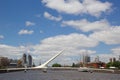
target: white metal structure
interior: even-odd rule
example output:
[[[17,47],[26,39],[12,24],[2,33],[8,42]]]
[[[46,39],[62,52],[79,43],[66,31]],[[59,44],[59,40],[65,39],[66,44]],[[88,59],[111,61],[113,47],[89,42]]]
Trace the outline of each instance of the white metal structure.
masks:
[[[62,50],[62,51],[55,55],[43,64],[39,66],[33,67],[33,69],[43,69],[47,68],[47,65],[58,56],[65,50]]]
[[[10,70],[15,70],[13,71],[20,70],[24,70],[26,73],[26,70],[33,69],[43,69],[44,72],[46,72],[47,66],[50,62],[60,55],[64,50],[62,50],[62,51],[55,55],[43,64],[39,66],[28,68],[26,66],[23,68],[9,68],[7,69],[8,73]]]

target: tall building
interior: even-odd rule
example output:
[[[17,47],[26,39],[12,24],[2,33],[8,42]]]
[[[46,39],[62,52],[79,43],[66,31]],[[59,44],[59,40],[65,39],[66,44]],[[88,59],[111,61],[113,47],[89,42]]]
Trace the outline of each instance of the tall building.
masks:
[[[22,63],[23,61],[23,65],[27,64],[27,56],[24,52],[22,59],[23,59]]]
[[[90,62],[90,56],[86,55],[83,55],[83,63],[86,64],[89,62]]]
[[[120,62],[120,54],[119,57],[118,61]]]
[[[110,58],[110,62],[115,62],[116,60],[116,58],[114,57],[112,58]]]
[[[109,61],[112,62],[112,58],[110,58]]]
[[[95,59],[95,62],[98,63],[99,63],[99,57],[98,55]]]
[[[113,59],[113,62],[117,61],[116,60],[115,56]]]
[[[32,56],[30,55],[28,55],[28,66],[31,67],[32,67]]]

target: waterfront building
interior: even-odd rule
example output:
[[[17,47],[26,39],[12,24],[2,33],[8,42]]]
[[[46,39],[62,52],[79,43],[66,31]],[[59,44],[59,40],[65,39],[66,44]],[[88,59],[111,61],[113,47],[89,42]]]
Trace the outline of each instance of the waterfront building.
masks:
[[[114,57],[109,59],[111,63],[112,62],[116,62],[116,58]]]
[[[119,57],[118,61],[120,62],[120,54]]]
[[[90,56],[86,55],[83,55],[83,63],[87,63],[90,62]]]
[[[113,61],[114,62],[116,62],[116,58],[114,56]]]
[[[98,68],[102,68],[100,67],[106,68],[106,64],[103,62],[99,62],[101,61],[97,62],[98,63],[95,62],[89,63],[88,62],[87,67]]]
[[[9,66],[9,68],[16,68],[17,66],[17,64],[18,60],[16,58],[15,60],[11,59]]]
[[[2,63],[2,57],[0,57],[0,66]]]
[[[100,61],[99,62],[99,57],[98,55],[95,59],[95,63],[99,63]]]
[[[31,67],[32,67],[32,56],[30,55],[28,55],[28,66]]]
[[[112,62],[112,58],[111,59],[110,57],[109,62]]]
[[[83,55],[83,64],[84,68],[89,62],[90,64],[90,56],[86,54],[87,55]]]
[[[27,56],[24,52],[22,59],[22,64],[25,65],[27,64]]]

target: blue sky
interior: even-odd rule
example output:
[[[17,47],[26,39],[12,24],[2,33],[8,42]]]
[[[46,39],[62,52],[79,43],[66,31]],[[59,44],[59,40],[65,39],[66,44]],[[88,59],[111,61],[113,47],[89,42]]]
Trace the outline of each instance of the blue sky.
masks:
[[[65,58],[60,61],[60,62],[64,64],[67,62],[71,64],[72,62],[76,62],[76,57],[76,56],[84,54],[88,54],[93,57],[92,62],[96,56],[99,56],[102,61],[108,61],[110,57],[114,57],[119,58],[116,56],[120,55],[120,9],[119,0],[19,0],[21,1],[13,0],[0,0],[0,55],[2,56],[6,56],[12,58],[20,58],[24,52],[28,51],[33,57],[36,63],[38,63],[40,59],[41,60],[45,61],[46,60],[53,55],[61,50],[65,48],[66,50],[63,55],[58,60],[62,59],[61,58]],[[73,61],[74,56],[75,58]]]

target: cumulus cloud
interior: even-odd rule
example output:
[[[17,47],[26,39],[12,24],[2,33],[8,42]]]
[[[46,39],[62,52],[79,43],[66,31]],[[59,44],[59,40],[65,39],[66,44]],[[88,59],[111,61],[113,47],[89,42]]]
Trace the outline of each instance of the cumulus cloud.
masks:
[[[63,49],[64,49],[68,50],[66,51],[69,52],[74,55],[74,53],[80,53],[79,49],[86,48],[94,47],[98,45],[98,41],[96,41],[82,34],[72,33],[74,34],[65,35],[61,35],[53,37],[50,37],[45,39],[40,42],[40,45],[36,45],[34,48],[38,50],[39,50],[41,51],[37,51],[34,53],[38,53],[42,51],[42,53],[49,53],[47,52],[51,53],[51,51],[56,51],[54,52],[59,51]]]
[[[33,45],[26,46],[20,45],[22,46],[13,46],[4,44],[0,44],[0,56],[2,56],[14,59],[21,59],[24,52],[25,53],[28,55],[28,54],[35,55],[33,54],[32,53],[33,49],[32,51]]]
[[[102,2],[99,0],[84,0],[84,3],[83,3],[86,9],[87,13],[93,16],[100,16],[103,11],[104,13],[110,10],[112,5],[110,2]]]
[[[101,31],[96,32],[90,35],[90,37],[94,39],[105,43],[109,45],[112,44],[120,44],[120,35],[119,37],[120,33],[120,26],[113,26],[115,27],[110,27],[109,29]]]
[[[65,35],[61,35],[53,37],[50,37],[45,39],[40,42],[40,44],[34,46],[35,52],[34,50],[34,54],[39,55],[43,55],[44,60],[45,59],[49,59],[50,57],[48,56],[52,56],[54,55],[60,51],[64,49],[65,49],[65,50],[61,56],[62,57],[60,57],[57,59],[61,61],[58,61],[63,64],[64,62],[68,62],[66,63],[69,64],[72,62],[70,61],[77,61],[77,58],[76,60],[71,60],[75,57],[77,57],[81,54],[93,54],[97,52],[95,51],[93,51],[84,49],[82,48],[87,48],[94,47],[98,45],[98,42],[82,34],[72,33],[74,34]]]
[[[74,28],[77,29],[81,30],[85,32],[92,31],[98,31],[107,29],[111,26],[110,25],[107,20],[103,19],[99,21],[91,22],[85,19],[81,19],[83,20],[77,20],[63,21],[62,24],[64,26],[69,26]]]
[[[12,59],[13,57],[19,59],[17,58],[21,58],[24,52],[27,53],[31,54],[32,55],[34,60],[37,65],[38,65],[41,60],[42,64],[44,62],[51,58],[51,57],[59,52],[64,49],[66,50],[56,59],[50,64],[52,64],[56,62],[59,62],[61,64],[72,64],[74,62],[78,62],[78,60],[83,54],[87,54],[91,56],[92,60],[97,56],[95,55],[99,56],[101,61],[105,61],[108,62],[109,58],[115,56],[113,57],[117,57],[111,53],[115,53],[119,52],[119,48],[114,48],[110,54],[104,54],[106,53],[101,54],[97,54],[96,51],[92,50],[89,50],[89,48],[96,47],[98,44],[99,43],[98,40],[94,39],[93,37],[84,35],[83,34],[71,33],[73,34],[65,35],[60,35],[52,37],[47,38],[42,40],[39,44],[33,45],[29,45],[29,50],[24,46],[19,46],[17,47],[11,46],[0,44],[0,55],[9,57],[9,55]]]
[[[104,11],[104,13],[111,9],[112,4],[109,2],[103,2],[99,0],[81,0],[83,1],[77,0],[42,0],[42,3],[44,3],[46,7],[53,9],[59,12],[63,12],[69,14],[76,14],[74,15],[83,14],[89,14],[93,16],[98,16],[96,17],[100,16]]]
[[[29,21],[27,21],[25,22],[26,26],[34,26],[35,24],[36,23]]]
[[[3,44],[0,44],[0,56],[4,56],[10,58],[15,58],[13,59],[20,58],[21,54],[21,52],[20,48],[16,47]]]
[[[32,30],[23,30],[25,29],[21,30],[17,33],[20,35],[29,34],[33,34],[34,31]]]
[[[87,54],[91,55],[89,54],[95,54],[97,52],[95,51],[82,49],[80,51],[81,54],[85,54],[83,53]]]
[[[73,34],[65,35],[61,35],[53,37],[48,38],[43,40],[41,43],[46,43],[50,45],[51,47],[53,43],[54,44],[61,46],[59,45],[63,46],[66,45],[67,48],[68,46],[71,47],[77,47],[75,48],[84,47],[92,47],[96,46],[98,42],[82,34],[72,33]]]
[[[100,54],[93,54],[91,55],[92,61],[95,61],[95,59],[98,55],[100,61],[108,63],[106,62],[109,62],[109,59],[115,57],[117,59],[119,57],[112,53],[102,53]]]
[[[77,20],[63,21],[62,24],[64,26],[72,27],[76,29],[80,30],[84,32],[88,32],[91,31],[94,33],[90,34],[90,37],[101,42],[103,42],[109,45],[112,44],[120,44],[120,36],[119,38],[120,32],[120,26],[114,26],[110,25],[110,23],[105,19],[104,19],[97,21],[91,22],[85,19],[81,19],[83,20]]]
[[[48,19],[56,21],[59,21],[63,18],[61,16],[55,17],[53,16],[49,13],[48,12],[44,12],[44,17]]]
[[[96,41],[90,38],[89,37],[82,34],[72,33],[73,34],[65,35],[60,35],[52,37],[47,38],[42,40],[40,43],[40,44],[35,45],[31,45],[31,48],[28,53],[32,55],[34,60],[38,65],[41,59],[42,63],[49,59],[54,55],[61,51],[61,50],[65,49],[65,50],[62,55],[60,55],[57,59],[52,62],[53,64],[56,60],[58,61],[62,64],[72,64],[71,60],[72,61],[75,62],[78,60],[73,58],[76,57],[78,57],[80,53],[81,54],[85,53],[89,54],[93,54],[96,52],[94,51],[85,49],[83,48],[88,48],[97,46],[98,45],[98,41]],[[9,57],[9,56],[13,58],[13,57],[19,59],[17,58],[21,58],[26,49],[25,48],[27,47],[23,46],[19,46],[17,47],[11,46],[0,44],[0,55]]]
[[[3,39],[5,37],[2,35],[0,35],[0,39]]]
[[[120,47],[116,47],[118,48],[113,48],[112,51],[112,53],[116,55],[120,55]]]
[[[72,64],[72,62],[76,62],[78,60],[73,58],[75,57],[79,57],[80,54],[93,54],[97,52],[95,51],[84,49],[82,48],[96,47],[94,46],[98,45],[98,42],[93,40],[86,36],[82,34],[72,33],[74,34],[65,35],[61,35],[53,37],[51,37],[44,39],[39,43],[41,44],[33,45],[29,48],[32,48],[28,53],[32,54],[33,57],[35,62],[38,64],[40,61],[41,59],[42,63],[49,59],[54,55],[61,51],[61,50],[65,49],[65,50],[62,55],[60,55],[57,59],[52,62],[52,63],[56,62],[56,60],[60,62],[62,64]],[[15,47],[11,46],[4,45],[0,45],[0,53],[5,53],[0,55],[6,56],[5,55],[9,56],[13,56],[15,57],[20,56],[18,57],[19,59],[22,55],[26,47],[24,46]],[[14,54],[13,52],[14,50]]]
[[[31,54],[33,58],[35,63],[38,65],[41,60],[42,64],[44,62],[51,58],[52,56],[56,54],[62,50],[64,49],[59,47],[61,46],[58,45],[45,48],[47,47],[45,47],[47,43],[46,44],[40,43],[42,44],[32,45],[27,46],[30,48],[26,48],[26,46],[18,46],[18,47],[6,45],[4,44],[0,44],[0,56],[3,56],[14,59],[21,59],[23,54],[24,53]],[[96,51],[84,49],[72,48],[68,48],[70,47],[66,48],[64,52],[51,63],[49,64],[52,64],[56,62],[59,62],[61,64],[69,64],[69,65],[73,63],[74,62],[78,62],[78,58],[79,59],[81,58],[82,60],[82,55],[85,54],[87,54],[91,56],[92,61],[94,61],[94,57],[95,59],[96,55],[99,56],[99,57],[101,61],[105,61],[108,62],[109,58],[116,57],[116,55],[112,54],[96,54]],[[114,52],[117,51],[118,53],[118,49],[116,48],[115,47]],[[58,46],[57,48],[55,47]]]
[[[77,60],[81,58],[83,54],[87,54],[91,56],[92,60],[93,61],[97,54],[98,57],[99,56],[101,61],[105,61],[108,62],[109,58],[114,57],[116,57],[116,55],[113,55],[120,51],[119,48],[120,47],[112,49],[112,52],[109,54],[105,53],[99,54],[98,55],[97,52],[93,50],[88,50],[91,48],[96,47],[99,43],[99,41],[98,40],[93,38],[94,37],[83,35],[85,34],[71,33],[73,34],[65,35],[60,35],[56,36],[43,39],[39,44],[33,45],[29,45],[29,50],[25,48],[27,47],[25,46],[17,46],[19,47],[10,46],[2,44],[0,44],[0,55],[3,56],[9,57],[11,58],[20,59],[22,56],[24,52],[32,55],[34,60],[37,65],[38,65],[41,60],[42,64],[44,62],[51,58],[51,57],[59,52],[64,49],[66,50],[56,59],[50,64],[52,64],[56,62],[59,62],[61,64],[72,64],[73,62],[77,62],[79,61]]]

